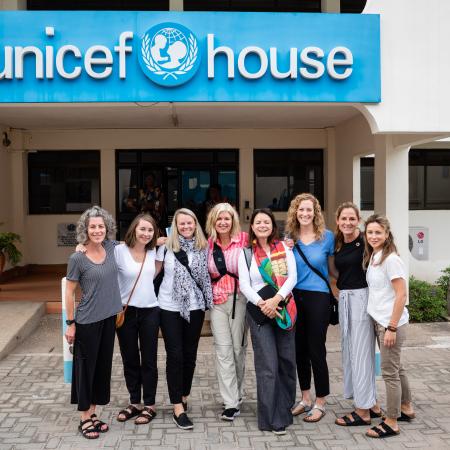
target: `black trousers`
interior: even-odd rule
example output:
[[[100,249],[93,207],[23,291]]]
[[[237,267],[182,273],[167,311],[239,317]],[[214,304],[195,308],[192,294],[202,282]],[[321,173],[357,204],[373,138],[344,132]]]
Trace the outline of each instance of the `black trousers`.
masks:
[[[330,298],[328,293],[300,290],[294,289],[293,292],[296,303],[298,313],[298,317],[296,327],[296,353],[297,371],[301,390],[309,390],[311,387],[311,368],[314,378],[314,383],[317,398],[326,396],[330,393],[329,378],[329,374],[326,357],[326,337],[329,324],[330,306]]]
[[[115,334],[115,315],[101,321],[89,324],[76,324],[76,331],[73,349],[73,368],[72,377],[71,400],[71,404],[78,404],[78,411],[86,411],[90,408],[91,404],[98,405],[105,405],[109,403],[110,399],[110,387]]]
[[[160,309],[160,318],[161,330],[163,335],[167,357],[166,362],[166,373],[170,402],[174,404],[182,403],[182,396],[187,396],[190,394],[196,363],[198,345],[205,314],[203,310],[195,310],[190,312],[190,323],[183,319],[178,312],[174,312]]]
[[[123,326],[117,329],[117,333],[122,357],[125,379],[127,388],[130,395],[130,403],[135,404],[141,403],[141,394],[146,406],[154,405],[158,380],[157,359],[158,335],[160,314],[159,307],[147,308],[140,308],[129,306],[126,311],[125,316],[125,320]]]

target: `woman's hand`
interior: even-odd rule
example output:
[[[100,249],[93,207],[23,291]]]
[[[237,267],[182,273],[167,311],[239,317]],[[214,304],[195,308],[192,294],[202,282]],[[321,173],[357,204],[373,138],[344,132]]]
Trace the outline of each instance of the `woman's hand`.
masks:
[[[77,252],[86,253],[87,249],[87,247],[86,246],[82,244],[78,244],[76,247],[75,251]]]
[[[390,348],[394,346],[396,341],[396,332],[393,332],[389,330],[386,330],[384,337],[384,346],[388,348]]]
[[[73,344],[74,343],[76,330],[75,324],[73,324],[66,327],[65,337],[67,341],[69,344]]]
[[[164,245],[166,242],[168,238],[166,237],[159,237],[157,240],[156,244],[158,247]]]
[[[295,243],[293,239],[291,238],[286,238],[284,241],[284,242],[289,249],[292,250],[294,247]]]
[[[282,309],[278,305],[279,301],[277,297],[276,296],[266,300],[261,300],[258,304],[258,305],[263,313],[267,316],[272,319],[276,317],[277,316],[281,318],[281,316],[278,311]]]

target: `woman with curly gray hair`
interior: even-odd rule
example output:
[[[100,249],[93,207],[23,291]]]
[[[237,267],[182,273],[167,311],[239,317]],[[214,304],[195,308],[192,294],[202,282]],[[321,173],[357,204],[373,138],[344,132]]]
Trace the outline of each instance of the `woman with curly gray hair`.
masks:
[[[69,258],[66,278],[67,280],[65,298],[67,315],[65,336],[69,344],[74,343],[71,403],[78,404],[78,409],[81,413],[79,432],[87,439],[97,439],[100,433],[108,432],[109,428],[107,424],[99,420],[95,412],[96,405],[107,405],[110,399],[110,386],[115,330],[115,316],[122,308],[117,275],[118,271],[114,255],[115,241],[111,240],[115,234],[115,221],[106,210],[94,205],[82,214],[77,225],[77,241],[86,247],[85,253],[75,252]],[[81,288],[82,296],[76,311],[74,311],[74,294],[78,283]]]

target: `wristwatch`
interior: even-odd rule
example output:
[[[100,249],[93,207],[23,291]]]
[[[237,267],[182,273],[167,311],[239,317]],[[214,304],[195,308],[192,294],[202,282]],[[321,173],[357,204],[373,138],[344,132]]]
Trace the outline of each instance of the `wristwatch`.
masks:
[[[75,323],[75,320],[70,320],[68,318],[65,322],[67,323],[65,324],[69,326]]]
[[[395,333],[397,331],[397,327],[391,325],[387,325],[389,326],[385,329]]]

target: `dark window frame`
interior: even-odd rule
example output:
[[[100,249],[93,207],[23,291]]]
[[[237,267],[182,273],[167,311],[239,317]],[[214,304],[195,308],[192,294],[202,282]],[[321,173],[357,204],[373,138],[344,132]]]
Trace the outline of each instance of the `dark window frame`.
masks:
[[[36,211],[36,205],[33,205],[33,201],[31,192],[32,184],[32,179],[33,169],[39,169],[60,167],[60,163],[55,157],[62,154],[66,155],[70,153],[80,156],[84,155],[89,156],[96,156],[96,166],[98,182],[99,196],[98,206],[101,206],[101,153],[99,149],[85,149],[81,150],[75,149],[69,149],[67,150],[39,150],[28,153],[27,163],[28,195],[28,206],[27,204],[28,215],[76,215],[81,213],[85,210],[75,211],[60,210],[42,211]],[[46,156],[52,156],[53,161],[45,162],[32,161],[40,154]],[[72,164],[70,163],[64,166],[64,170]],[[68,161],[64,161],[65,164]]]
[[[267,149],[255,148],[253,151],[253,187],[254,189],[253,204],[257,209],[256,200],[256,187],[257,169],[256,152],[276,152],[281,151],[289,154],[286,163],[288,171],[286,176],[287,180],[288,198],[292,198],[292,194],[290,191],[289,177],[292,175],[291,168],[293,172],[294,163],[298,163],[298,158],[296,159],[292,157],[292,153],[311,152],[315,152],[320,153],[321,175],[320,185],[321,195],[318,199],[323,210],[325,210],[325,189],[324,166],[325,159],[324,158],[324,149],[310,148],[289,148]],[[287,212],[287,208],[286,210],[274,211],[283,213]]]

